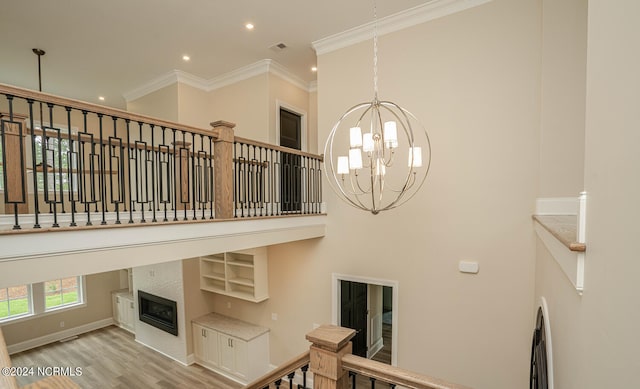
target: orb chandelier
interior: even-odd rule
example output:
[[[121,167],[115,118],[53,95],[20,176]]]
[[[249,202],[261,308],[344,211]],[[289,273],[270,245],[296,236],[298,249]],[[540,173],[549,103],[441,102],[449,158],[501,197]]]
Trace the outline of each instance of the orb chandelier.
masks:
[[[332,129],[325,144],[324,157],[325,173],[331,186],[340,198],[356,208],[376,214],[403,204],[417,193],[425,181],[430,167],[431,153],[429,137],[425,128],[412,113],[393,102],[378,100],[377,51],[377,12],[374,0],[373,71],[374,96],[372,101],[358,104],[348,109],[336,123]]]

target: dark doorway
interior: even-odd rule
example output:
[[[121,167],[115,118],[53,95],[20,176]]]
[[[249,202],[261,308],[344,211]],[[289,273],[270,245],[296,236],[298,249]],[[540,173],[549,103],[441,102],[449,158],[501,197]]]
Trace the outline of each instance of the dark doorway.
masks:
[[[530,378],[530,389],[548,389],[547,361],[546,347],[547,339],[546,341],[545,319],[542,308],[540,306],[537,313],[536,324],[533,334],[531,355]]]
[[[357,282],[341,280],[340,288],[341,314],[340,325],[344,327],[351,328],[356,330],[356,336],[352,339],[353,347],[353,354],[366,358],[367,354],[367,288],[367,284]]]
[[[280,169],[281,175],[281,208],[284,213],[297,213],[301,211],[302,205],[301,182],[301,155],[282,152]],[[301,150],[302,138],[301,130],[302,126],[302,119],[300,115],[280,107],[280,146]]]

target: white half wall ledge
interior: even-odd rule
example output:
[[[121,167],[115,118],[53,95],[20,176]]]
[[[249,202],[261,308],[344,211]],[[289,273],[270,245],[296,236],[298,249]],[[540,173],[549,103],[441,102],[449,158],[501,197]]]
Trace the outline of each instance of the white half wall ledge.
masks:
[[[171,224],[69,231],[11,234],[0,236],[0,287],[45,281],[51,279],[83,274],[89,274],[190,258],[217,253],[323,237],[326,232],[326,215],[258,219],[241,219],[202,223]]]
[[[587,196],[586,192],[581,192],[579,197],[563,198],[540,198],[536,200],[536,216],[542,216],[534,220],[534,228],[539,238],[549,251],[578,293],[582,295],[584,288],[584,276],[586,255],[585,251],[586,223],[586,212]],[[571,231],[570,244],[560,239],[565,237],[558,230],[550,229],[549,223],[541,220],[551,218],[556,215],[556,219],[573,219],[571,229],[565,228],[565,233]],[[557,223],[556,228],[563,227],[563,223]],[[579,250],[575,250],[577,246],[581,246]],[[572,242],[578,243],[575,246]]]

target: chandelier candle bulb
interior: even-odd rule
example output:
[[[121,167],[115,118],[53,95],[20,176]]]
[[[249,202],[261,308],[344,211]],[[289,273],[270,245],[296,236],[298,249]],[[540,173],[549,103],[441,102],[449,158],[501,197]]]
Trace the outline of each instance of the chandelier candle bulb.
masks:
[[[388,121],[384,123],[384,131],[383,133],[384,137],[384,141],[387,148],[394,148],[398,147],[397,128],[395,121]]]
[[[421,167],[422,165],[422,151],[421,147],[411,147],[410,149],[409,147],[408,167],[413,167],[414,168]]]
[[[349,158],[346,156],[340,156],[338,157],[337,168],[337,173],[342,175],[347,174],[349,174]]]
[[[373,135],[371,132],[363,134],[362,150],[365,152],[371,152],[374,150],[374,146]]]
[[[351,148],[361,147],[363,143],[361,128],[359,127],[354,127],[350,128],[350,144]]]
[[[361,169],[363,166],[361,150],[358,148],[353,148],[349,150],[349,167],[352,171],[353,170]]]

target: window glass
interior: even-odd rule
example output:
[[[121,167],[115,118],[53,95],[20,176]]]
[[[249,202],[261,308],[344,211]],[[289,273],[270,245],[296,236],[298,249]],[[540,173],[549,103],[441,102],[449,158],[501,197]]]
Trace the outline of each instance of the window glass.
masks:
[[[56,280],[48,281],[44,283],[45,299],[45,310],[48,310],[64,306],[75,304],[82,302],[82,297],[80,291],[81,281],[81,277],[70,277]]]
[[[30,289],[29,285],[22,285],[18,286],[10,287],[0,289],[0,321],[7,319],[25,315],[31,313],[31,302]]]

